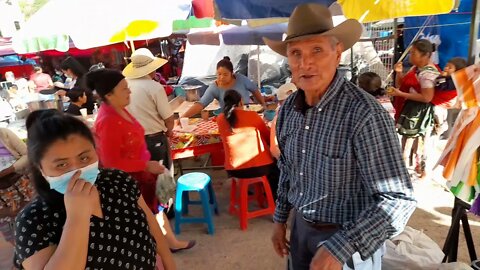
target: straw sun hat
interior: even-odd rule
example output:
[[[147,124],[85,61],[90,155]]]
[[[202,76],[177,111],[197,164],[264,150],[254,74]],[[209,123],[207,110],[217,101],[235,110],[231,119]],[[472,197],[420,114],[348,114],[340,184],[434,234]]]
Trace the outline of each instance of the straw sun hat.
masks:
[[[282,41],[272,40],[267,38],[263,38],[264,42],[274,51],[284,56],[287,56],[287,46],[288,42],[309,38],[316,36],[334,36],[343,44],[344,50],[351,48],[359,39],[362,33],[363,29],[362,25],[355,19],[349,19],[334,27],[331,13],[329,9],[323,5],[312,3],[308,3],[299,5],[295,8],[290,17],[288,22],[287,33],[287,37]]]
[[[131,56],[131,63],[127,65],[124,69],[122,73],[127,79],[134,79],[142,77],[147,75],[151,73],[169,61],[162,58],[155,57],[151,52],[151,51],[145,48],[140,48],[134,52]]]

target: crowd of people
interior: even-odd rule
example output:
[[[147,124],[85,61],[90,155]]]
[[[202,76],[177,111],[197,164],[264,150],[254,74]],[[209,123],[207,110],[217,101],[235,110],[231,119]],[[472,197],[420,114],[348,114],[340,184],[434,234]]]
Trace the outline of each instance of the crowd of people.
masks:
[[[278,106],[271,122],[245,107],[254,100],[266,110],[267,105],[257,86],[245,76],[235,73],[228,55],[217,63],[217,77],[197,103],[179,117],[191,117],[197,115],[216,99],[219,103],[221,112],[216,119],[225,154],[225,169],[229,177],[246,178],[267,176],[276,201],[272,239],[273,248],[280,257],[289,256],[290,269],[356,269],[360,266],[380,269],[384,241],[402,231],[416,205],[408,166],[412,163],[420,177],[427,173],[426,150],[434,135],[447,137],[459,108],[456,102],[456,92],[450,74],[467,66],[462,58],[450,59],[443,71],[429,59],[435,48],[428,40],[413,41],[409,59],[412,66],[406,73],[402,63],[395,65],[395,85],[387,88],[377,74],[369,71],[358,76],[358,85],[341,76],[337,70],[342,53],[358,41],[362,32],[362,25],[352,18],[334,27],[330,11],[321,4],[298,5],[290,16],[285,40],[277,41],[264,38],[265,43],[274,51],[288,59],[293,81],[277,89]],[[60,64],[61,73],[54,80],[37,67],[31,79],[38,93],[54,87],[56,95],[68,97],[70,104],[65,114],[56,110],[34,111],[27,119],[28,138],[26,147],[7,131],[0,130],[0,180],[20,174],[25,168],[28,154],[30,177],[38,195],[16,218],[15,266],[26,269],[136,269],[154,269],[158,263],[166,269],[176,269],[172,253],[195,247],[195,240],[184,241],[176,238],[165,213],[169,206],[159,202],[155,192],[158,175],[174,173],[169,141],[175,126],[174,115],[157,71],[167,61],[153,55],[148,49],[142,48],[134,52],[123,72],[98,65],[92,66],[88,72],[71,56]],[[96,114],[95,124],[91,129],[78,117],[83,107],[90,114]],[[290,237],[287,241],[287,220],[291,217]]]

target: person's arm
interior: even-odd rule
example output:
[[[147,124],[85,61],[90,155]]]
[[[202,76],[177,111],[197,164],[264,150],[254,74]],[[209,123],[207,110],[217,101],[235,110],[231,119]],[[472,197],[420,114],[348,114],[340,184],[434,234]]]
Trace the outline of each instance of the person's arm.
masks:
[[[212,102],[215,98],[215,97],[214,93],[215,89],[213,85],[210,85],[206,90],[205,92],[199,101],[194,103],[184,114],[179,117],[191,117],[199,113]]]
[[[19,173],[20,173],[26,169],[28,165],[27,149],[26,145],[15,133],[8,129],[4,129],[4,132],[8,141],[9,146],[11,146],[15,152],[16,151],[20,156],[20,157],[12,166],[13,171]]]
[[[414,101],[422,102],[424,103],[428,103],[433,99],[435,91],[434,88],[422,88],[420,93],[410,93],[399,91],[400,90],[395,90],[393,95]]]
[[[158,89],[155,90],[153,97],[155,103],[157,108],[157,111],[162,119],[164,120],[167,129],[167,133],[170,133],[173,129],[174,125],[174,121],[173,112],[168,101],[165,90],[162,85],[158,84]]]
[[[373,113],[359,124],[354,132],[353,144],[364,192],[373,198],[372,204],[358,215],[356,220],[343,224],[343,228],[322,245],[342,264],[351,257],[353,253],[359,252],[362,258],[371,257],[382,245],[388,239],[402,232],[416,205],[411,180],[402,158],[401,149],[392,119],[386,111]]]
[[[63,228],[61,237],[57,247],[50,246],[37,252],[23,261],[22,265],[26,270],[35,269],[41,269],[45,270],[56,269],[85,269],[87,260],[89,236],[90,232],[90,217],[94,210],[95,201],[99,200],[99,195],[96,187],[78,178],[80,174],[78,171],[72,178],[68,185],[67,192],[65,195],[66,220]]]
[[[275,116],[271,123],[270,132],[271,130],[270,137],[270,151],[273,157],[274,157],[278,160],[280,156],[280,150],[278,145],[278,141],[276,137],[276,127],[277,115],[275,115]]]
[[[258,89],[252,92],[252,93],[254,97],[257,101],[260,105],[261,104],[265,109],[266,105],[264,98]]]
[[[120,146],[124,144],[122,134],[123,128],[117,125],[115,121],[109,122],[105,121],[97,126],[95,132],[97,136],[99,144],[102,154],[100,158],[102,163],[104,167],[110,168],[114,168],[122,170],[128,172],[135,172],[142,171],[146,170],[147,166],[147,162],[143,160],[135,160],[124,158],[121,152],[121,148]]]
[[[289,173],[292,170],[289,167],[281,145],[280,146],[280,151],[281,153],[279,158],[277,164],[280,170],[279,184],[278,185],[276,206],[273,219],[275,223],[286,224],[292,206],[288,200],[288,196],[290,176]],[[282,123],[283,123],[285,116],[285,110],[286,106],[282,106],[279,112],[277,121],[276,132],[276,137],[281,138]]]
[[[156,248],[157,254],[161,257],[164,269],[167,270],[172,270],[176,269],[176,265],[166,239],[161,230],[158,223],[149,208],[146,204],[142,196],[137,201],[140,207],[144,212],[146,216],[149,229],[150,233],[154,238],[156,242]]]
[[[255,100],[265,108],[266,106],[264,98],[258,88],[256,84],[247,77],[242,75],[237,75],[239,80],[240,79],[244,81],[243,82],[245,86],[246,89],[254,96]]]
[[[270,142],[270,131],[269,129],[263,120],[256,112],[252,112],[252,116],[254,113],[256,120],[257,118],[257,127],[263,140],[269,144]]]
[[[48,83],[49,87],[53,87],[53,82],[51,76],[47,74],[48,78]]]

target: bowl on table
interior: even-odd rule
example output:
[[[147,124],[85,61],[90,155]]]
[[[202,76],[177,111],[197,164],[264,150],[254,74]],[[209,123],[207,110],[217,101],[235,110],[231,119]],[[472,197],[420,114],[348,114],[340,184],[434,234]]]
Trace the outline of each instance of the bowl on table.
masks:
[[[265,111],[264,112],[264,118],[269,121],[272,121],[274,118],[276,114],[276,111],[274,110],[267,110]]]

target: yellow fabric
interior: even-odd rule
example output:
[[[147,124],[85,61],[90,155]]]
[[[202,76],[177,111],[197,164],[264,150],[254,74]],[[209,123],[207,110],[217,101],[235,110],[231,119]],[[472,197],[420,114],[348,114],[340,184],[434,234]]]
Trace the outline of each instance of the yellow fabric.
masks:
[[[455,0],[404,0],[400,1],[396,0],[362,0],[360,5],[358,0],[338,0],[337,2],[342,6],[344,14],[347,18],[353,18],[365,23],[366,22],[371,22],[394,18],[410,16],[418,16],[449,13],[455,6]]]
[[[109,41],[113,43],[123,42],[126,40],[135,38],[152,32],[159,27],[159,23],[155,21],[147,20],[137,20],[131,22],[128,26],[116,33],[111,37]]]

